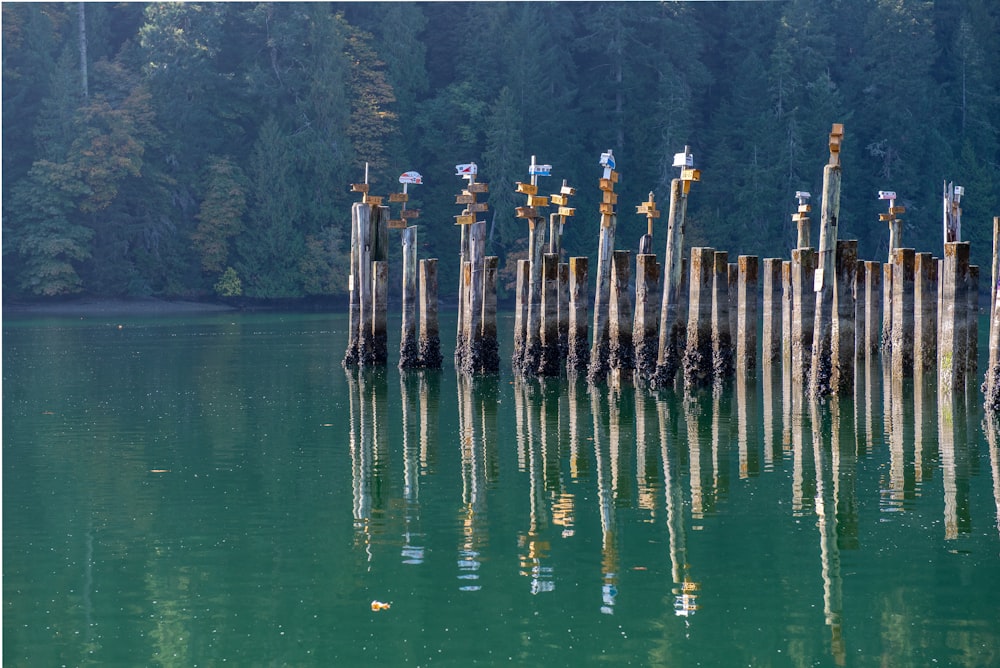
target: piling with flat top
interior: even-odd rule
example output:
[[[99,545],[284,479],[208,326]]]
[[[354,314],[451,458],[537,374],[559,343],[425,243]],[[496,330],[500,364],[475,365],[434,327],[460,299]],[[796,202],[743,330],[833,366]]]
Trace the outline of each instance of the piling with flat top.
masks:
[[[541,278],[542,285],[540,310],[541,314],[540,332],[540,354],[537,374],[544,376],[557,376],[560,372],[560,357],[558,325],[558,301],[559,297],[558,272],[559,266],[558,255],[550,252],[543,255]]]
[[[609,308],[609,332],[608,359],[609,371],[613,374],[615,383],[619,385],[624,382],[630,382],[635,364],[634,348],[632,335],[633,331],[633,312],[630,294],[630,250],[616,250],[613,254],[612,278]]]
[[[980,274],[978,265],[969,265],[968,284],[966,293],[967,299],[967,329],[968,333],[967,344],[967,363],[966,374],[967,380],[974,380],[978,372],[978,325],[979,303],[979,278]]]
[[[734,348],[737,336],[739,286],[738,282],[739,276],[739,267],[737,262],[728,263],[728,300],[729,328]]]
[[[937,321],[938,263],[930,253],[916,253],[914,257],[914,297],[913,320],[913,339],[914,343],[913,358],[914,369],[926,372],[934,369],[937,362]]]
[[[967,321],[968,301],[965,293],[968,285],[970,247],[968,242],[949,242],[945,244],[941,270],[939,276],[940,287],[938,344],[939,348],[938,382],[939,392],[943,394],[950,394],[964,388],[967,367],[968,327]]]
[[[569,264],[569,280],[568,333],[566,363],[568,373],[575,374],[587,371],[589,364],[588,329],[588,302],[589,298],[588,283],[588,257],[571,257]]]
[[[882,280],[884,275],[881,264],[877,261],[865,261],[865,269],[866,279],[864,297],[864,307],[866,315],[865,324],[865,350],[866,356],[875,354],[879,351],[881,331],[880,322],[882,311],[882,299],[883,295]]]
[[[856,262],[856,271],[854,279],[855,319],[855,343],[854,347],[857,360],[864,360],[865,352],[865,333],[867,329],[867,315],[865,309],[865,304],[864,297],[867,284],[867,275],[865,261]]]
[[[711,316],[712,366],[714,380],[718,381],[732,377],[734,370],[734,353],[732,343],[732,332],[730,318],[730,288],[728,255],[727,251],[715,251],[714,256],[714,267],[711,306],[712,310]]]
[[[909,248],[898,248],[893,252],[892,278],[893,284],[892,307],[892,321],[891,366],[893,379],[897,381],[913,375],[913,333],[914,269],[914,250]]]
[[[737,302],[736,353],[737,373],[741,376],[751,376],[756,367],[757,357],[757,331],[758,309],[757,297],[758,275],[758,257],[742,255],[738,257]]]
[[[781,307],[782,311],[781,322],[781,354],[783,370],[783,378],[786,374],[790,377],[790,372],[792,361],[792,344],[793,332],[792,323],[794,308],[794,290],[792,276],[792,261],[781,261],[781,284],[782,288]]]
[[[497,335],[497,296],[496,289],[498,274],[498,256],[487,256],[484,261],[484,278],[482,328],[480,363],[480,372],[487,374],[494,374],[499,373],[499,347]]]
[[[558,265],[558,309],[557,322],[560,360],[565,360],[568,352],[569,320],[569,264],[561,261]]]
[[[782,260],[778,258],[764,258],[763,263],[763,284],[762,307],[763,313],[761,339],[761,358],[765,365],[777,360],[781,352],[782,309],[781,288]]]
[[[712,355],[712,299],[715,262],[715,249],[706,247],[691,248],[690,257],[689,312],[686,333],[686,343],[683,361],[685,387],[690,388],[704,387],[710,384],[713,376]]]
[[[857,306],[855,281],[857,276],[857,240],[837,240],[837,247],[831,347],[831,371],[830,386],[831,392],[840,396],[849,395],[853,391],[854,373],[854,365],[856,357]]]
[[[657,303],[660,266],[653,254],[641,254],[636,257],[636,301],[632,336],[635,355],[635,377],[638,382],[651,383],[655,373],[658,353],[658,322]]]
[[[436,369],[441,367],[443,357],[440,348],[440,336],[438,318],[438,297],[437,258],[419,260],[420,287],[419,359],[421,367]]]
[[[793,383],[800,387],[810,378],[815,308],[814,278],[816,266],[816,254],[812,248],[792,249],[791,272],[792,294],[791,335],[791,367]]]
[[[515,303],[515,314],[512,361],[512,367],[516,370],[523,368],[524,354],[526,344],[528,293],[528,289],[530,278],[530,264],[528,260],[518,260],[517,265]]]

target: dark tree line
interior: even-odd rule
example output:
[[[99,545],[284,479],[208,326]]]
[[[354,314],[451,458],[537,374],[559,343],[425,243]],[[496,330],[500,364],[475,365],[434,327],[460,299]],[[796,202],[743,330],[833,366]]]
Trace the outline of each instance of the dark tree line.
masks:
[[[424,174],[424,185],[411,189],[411,206],[421,209],[420,255],[442,258],[442,286],[456,283],[455,164],[474,161],[491,187],[489,251],[505,262],[524,253],[526,230],[514,214],[513,182],[526,179],[530,155],[554,166],[551,191],[565,178],[578,189],[577,216],[566,225],[566,251],[587,256],[595,251],[598,155],[613,148],[621,172],[618,246],[631,247],[645,230],[645,218],[631,212],[653,190],[666,209],[673,155],[690,144],[703,180],[694,187],[689,210],[689,240],[738,253],[785,257],[795,237],[791,216],[795,190],[819,191],[831,123],[845,123],[841,238],[857,237],[865,259],[884,259],[889,234],[878,222],[878,189],[896,190],[906,208],[904,244],[940,253],[942,180],[965,185],[963,231],[978,264],[988,264],[993,215],[1000,215],[1000,6],[992,0],[792,0],[757,3],[3,3],[3,288],[9,296],[57,296],[70,294],[187,296],[236,295],[265,299],[344,294],[349,254],[350,183],[359,181],[368,162],[374,192],[398,191],[397,175],[412,168]],[[661,224],[654,247],[662,248],[666,234]]]

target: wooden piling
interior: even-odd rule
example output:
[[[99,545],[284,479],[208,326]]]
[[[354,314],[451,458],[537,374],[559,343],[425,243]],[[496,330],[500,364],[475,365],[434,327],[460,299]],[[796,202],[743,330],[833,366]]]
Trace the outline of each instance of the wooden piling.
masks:
[[[854,348],[857,361],[865,358],[865,335],[868,325],[864,299],[867,283],[867,276],[866,265],[864,261],[858,261],[856,265],[856,271],[854,279],[855,327],[855,341]]]
[[[816,254],[812,248],[792,249],[791,271],[792,291],[791,336],[791,366],[793,383],[801,389],[810,377],[815,309],[814,277],[816,266]]]
[[[978,265],[969,265],[968,284],[966,292],[967,302],[967,356],[966,377],[967,381],[973,381],[978,373],[978,326],[979,304],[979,281],[980,273]]]
[[[560,357],[558,323],[559,279],[558,271],[559,267],[558,255],[553,253],[546,253],[543,257],[541,277],[542,285],[540,309],[541,315],[540,357],[537,373],[543,376],[558,376],[560,372]]]
[[[810,369],[810,392],[814,398],[826,396],[831,392],[831,362],[834,295],[837,271],[836,262],[839,214],[840,210],[841,170],[839,159],[840,137],[835,138],[838,132],[836,124],[831,137],[831,160],[824,168],[819,249],[817,263],[817,269],[814,281],[815,305],[811,364]]]
[[[438,295],[437,258],[420,260],[420,313],[419,336],[419,354],[420,366],[424,368],[437,369],[441,367],[443,357],[440,348],[440,337],[438,317]]]
[[[463,339],[466,347],[462,357],[462,364],[458,368],[467,373],[480,373],[482,366],[482,328],[483,316],[486,221],[478,221],[469,226],[469,259],[464,268],[466,299],[464,303],[465,309],[463,316],[464,324]]]
[[[690,388],[704,387],[712,382],[712,298],[715,263],[715,249],[707,247],[691,248],[690,257],[689,312],[686,333],[686,344],[683,361],[685,387]]]
[[[914,298],[913,321],[913,339],[914,343],[913,360],[914,370],[928,372],[935,369],[937,361],[937,321],[938,261],[927,251],[926,253],[916,253],[914,257]]]
[[[884,275],[881,264],[877,261],[864,261],[866,278],[864,298],[866,318],[865,323],[865,346],[866,356],[876,354],[880,347],[882,306],[883,288],[882,280]]]
[[[734,374],[734,353],[732,343],[732,332],[729,314],[730,310],[730,301],[729,297],[730,289],[728,251],[715,251],[714,256],[714,269],[712,286],[711,313],[712,369],[715,382],[727,379]]]
[[[645,384],[652,383],[656,371],[659,339],[658,332],[658,289],[660,274],[660,266],[653,254],[639,254],[636,258],[636,285],[635,312],[632,337],[635,354],[635,381]]]
[[[837,240],[835,281],[831,343],[831,366],[830,389],[832,393],[841,396],[850,396],[853,390],[856,353],[857,309],[856,305],[857,249],[857,240]]]
[[[565,360],[568,353],[569,321],[569,264],[565,262],[559,262],[558,267],[558,313],[557,320],[560,360]]]
[[[736,362],[737,374],[743,377],[752,377],[757,361],[757,339],[758,299],[757,295],[758,279],[758,257],[742,255],[738,257],[737,317],[736,334]]]
[[[790,378],[790,373],[792,362],[792,345],[793,331],[792,322],[794,310],[794,290],[792,276],[792,261],[781,261],[781,284],[782,288],[781,307],[782,311],[781,322],[781,355],[783,371],[783,380],[786,375]]]
[[[417,226],[409,226],[402,231],[401,239],[402,243],[402,265],[403,269],[402,288],[402,315],[399,365],[399,369],[409,369],[418,367],[420,362],[417,338],[416,317],[417,293]]]
[[[609,370],[613,375],[615,384],[619,386],[625,382],[631,382],[635,361],[633,341],[633,312],[630,293],[630,250],[615,250],[612,257],[612,275],[609,308],[609,321],[608,362]]]
[[[738,317],[739,279],[739,267],[737,262],[728,263],[728,301],[729,329],[731,335],[732,345],[735,349],[737,334]]]
[[[372,344],[372,319],[374,312],[372,301],[372,282],[371,241],[372,231],[370,221],[372,214],[371,208],[366,204],[362,204],[363,208],[359,210],[360,215],[356,220],[358,225],[357,236],[358,249],[357,254],[357,265],[354,272],[355,279],[355,286],[358,292],[359,326],[357,349],[358,364],[362,366],[369,364]]]
[[[498,268],[499,258],[495,256],[487,256],[484,261],[484,278],[482,328],[480,363],[479,372],[485,374],[499,374],[500,361],[499,356],[499,345],[497,333],[497,292]]]
[[[598,263],[594,301],[593,332],[588,372],[588,381],[592,383],[605,380],[609,369],[609,304],[611,288],[611,270],[613,258],[616,215],[602,215],[602,219],[609,221],[607,225],[601,224],[599,242]]]
[[[656,386],[664,387],[672,384],[682,357],[686,354],[683,348],[683,334],[685,325],[680,304],[683,272],[682,259],[687,198],[684,192],[683,181],[674,178],[671,183],[671,197],[668,218],[667,240],[663,264],[663,283],[660,316],[657,365],[655,381]]]
[[[893,284],[892,307],[892,341],[891,345],[892,355],[891,366],[893,379],[897,382],[903,378],[912,377],[913,369],[913,343],[914,261],[914,250],[909,248],[898,248],[893,252],[892,278]]]
[[[940,393],[949,395],[963,388],[966,378],[968,335],[967,315],[968,303],[965,292],[968,284],[969,264],[969,242],[949,242],[945,244],[941,270],[939,276],[940,286],[938,346],[939,345],[938,385]]]
[[[782,267],[782,260],[778,258],[764,258],[763,263],[763,284],[762,307],[761,358],[765,365],[778,359],[781,351],[782,313],[781,285]]]
[[[568,309],[568,334],[566,364],[568,373],[575,374],[586,372],[589,366],[588,327],[588,303],[589,299],[588,282],[588,257],[572,257],[569,262]]]
[[[541,335],[540,330],[542,305],[541,301],[543,256],[545,252],[545,227],[542,223],[542,219],[529,218],[529,271],[527,311],[525,330],[525,344],[521,372],[525,374],[536,374],[539,366],[541,357]]]
[[[523,368],[527,326],[528,289],[530,278],[530,264],[528,260],[517,260],[514,331],[512,363],[513,368],[518,371]]]
[[[372,261],[373,286],[372,319],[372,344],[369,349],[371,354],[370,358],[366,361],[366,366],[386,366],[388,353],[387,348],[388,337],[387,324],[388,278],[388,262],[384,260]]]
[[[359,256],[363,248],[359,235],[359,230],[363,227],[367,229],[371,209],[369,205],[359,202],[352,205],[351,214],[351,255],[349,275],[349,310],[348,343],[342,363],[345,368],[357,366],[359,362],[361,317],[360,316],[360,277],[358,273],[360,266]]]
[[[883,354],[891,354],[891,339],[893,307],[892,303],[893,291],[893,268],[890,255],[889,261],[882,266],[882,316],[881,347]]]
[[[997,299],[998,291],[998,266],[1000,266],[1000,217],[993,217],[993,246],[990,307],[989,315],[988,364],[981,390],[984,394],[984,406],[989,415],[990,424],[994,424],[995,415],[1000,411],[1000,306]],[[995,433],[995,426],[990,432]],[[991,442],[991,446],[996,445]]]

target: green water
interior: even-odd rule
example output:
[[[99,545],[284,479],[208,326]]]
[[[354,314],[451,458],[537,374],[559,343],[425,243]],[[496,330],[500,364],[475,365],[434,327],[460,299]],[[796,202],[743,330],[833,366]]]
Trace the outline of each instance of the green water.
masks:
[[[446,368],[438,373],[344,372],[339,363],[346,344],[346,316],[224,315],[178,318],[4,319],[3,342],[3,664],[11,666],[466,666],[470,665],[619,666],[1000,666],[1000,454],[983,430],[978,394],[938,404],[933,387],[884,385],[880,366],[860,369],[857,394],[814,409],[793,404],[781,374],[684,399],[669,392],[593,390],[563,381],[514,381],[506,344],[500,378],[459,380],[450,365],[452,337],[444,336]],[[392,606],[375,613],[373,599]]]

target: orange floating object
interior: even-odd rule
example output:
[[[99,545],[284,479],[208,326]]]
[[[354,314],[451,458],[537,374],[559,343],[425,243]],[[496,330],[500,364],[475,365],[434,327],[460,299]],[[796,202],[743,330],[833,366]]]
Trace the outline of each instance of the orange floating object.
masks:
[[[374,599],[371,603],[371,609],[376,612],[391,609],[391,603],[381,602]]]

